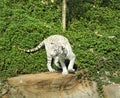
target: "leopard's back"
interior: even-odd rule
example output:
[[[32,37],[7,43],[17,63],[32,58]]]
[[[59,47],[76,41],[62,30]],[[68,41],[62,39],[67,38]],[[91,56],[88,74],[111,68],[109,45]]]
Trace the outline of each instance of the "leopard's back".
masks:
[[[50,36],[46,39],[44,41],[45,46],[49,46],[51,44],[58,45],[56,46],[61,46],[67,50],[68,52],[71,51],[72,51],[71,46],[67,38],[61,35],[52,35]]]
[[[43,41],[46,43],[52,43],[57,45],[62,44],[68,43],[68,39],[65,37],[61,35],[52,35],[50,36]]]

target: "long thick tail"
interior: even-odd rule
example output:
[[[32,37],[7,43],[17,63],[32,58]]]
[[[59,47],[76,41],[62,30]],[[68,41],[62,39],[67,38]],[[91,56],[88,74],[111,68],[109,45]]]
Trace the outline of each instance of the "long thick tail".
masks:
[[[41,43],[34,48],[26,50],[19,47],[18,48],[18,49],[27,53],[29,53],[34,52],[38,50],[44,45],[44,41],[41,42]]]

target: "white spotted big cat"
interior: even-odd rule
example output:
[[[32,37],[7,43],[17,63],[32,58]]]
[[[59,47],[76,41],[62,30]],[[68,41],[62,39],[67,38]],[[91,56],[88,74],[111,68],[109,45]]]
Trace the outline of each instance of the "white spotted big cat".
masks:
[[[32,49],[26,50],[19,48],[21,50],[28,53],[37,51],[38,50],[44,45],[46,50],[47,58],[47,67],[50,72],[54,72],[56,70],[54,69],[53,69],[51,65],[52,59],[54,59],[54,63],[58,68],[62,67],[62,73],[63,75],[67,75],[69,72],[73,72],[76,70],[73,68],[75,60],[75,55],[72,50],[71,46],[68,40],[68,39],[61,35],[52,35],[42,41],[39,45]],[[70,61],[67,69],[67,66],[66,68],[65,62],[66,58],[67,59]]]

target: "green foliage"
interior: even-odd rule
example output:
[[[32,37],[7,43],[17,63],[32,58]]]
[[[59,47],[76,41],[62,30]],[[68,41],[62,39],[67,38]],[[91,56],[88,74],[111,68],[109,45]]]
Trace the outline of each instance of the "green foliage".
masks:
[[[47,71],[46,64],[46,54],[44,48],[34,53],[29,54],[22,52],[17,49],[17,46],[27,49],[35,47],[39,43],[45,38],[53,34],[62,34],[68,38],[76,55],[76,63],[78,66],[78,68],[88,68],[88,77],[92,80],[99,81],[100,86],[105,82],[100,81],[100,77],[109,78],[110,81],[118,83],[120,75],[119,71],[120,67],[120,14],[119,12],[120,8],[120,4],[119,0],[74,0],[68,1],[68,9],[67,16],[68,30],[64,33],[62,32],[61,25],[61,1],[55,0],[55,3],[51,3],[50,0],[45,0],[47,1],[42,2],[42,0],[12,0],[14,1],[8,0],[3,0],[3,2],[0,2],[0,60],[0,82],[7,79],[9,77],[15,76],[20,74],[33,73]],[[107,71],[110,75],[106,74]]]
[[[26,54],[22,52],[17,49],[17,46],[28,49],[28,48],[32,48],[35,46],[46,37],[57,32],[60,33],[61,29],[60,24],[61,17],[59,17],[61,14],[61,10],[57,8],[58,4],[53,4],[49,2],[47,4],[43,4],[42,2],[30,0],[28,1],[18,1],[16,0],[12,1],[8,0],[4,0],[4,2],[1,2],[0,9],[1,7],[0,22],[0,48],[0,67],[1,77],[5,77],[5,78],[17,75],[17,74],[30,73],[44,71],[48,70],[47,69],[44,65],[46,64],[46,55],[44,50],[33,54]]]

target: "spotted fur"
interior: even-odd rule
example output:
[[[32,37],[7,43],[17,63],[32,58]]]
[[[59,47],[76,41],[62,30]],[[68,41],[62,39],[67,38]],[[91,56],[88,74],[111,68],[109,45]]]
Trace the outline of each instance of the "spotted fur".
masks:
[[[47,57],[47,67],[50,72],[54,72],[56,70],[54,69],[53,69],[51,65],[52,59],[54,59],[54,62],[56,66],[60,68],[60,64],[61,66],[63,71],[62,72],[63,76],[64,75],[68,74],[68,72],[73,72],[76,70],[74,69],[73,68],[75,60],[75,55],[72,50],[71,46],[67,38],[61,35],[52,35],[42,41],[41,43],[34,48],[32,49],[27,50],[19,48],[21,50],[25,52],[29,53],[37,51],[43,46],[45,46]],[[65,60],[68,59],[70,61],[68,67],[68,69],[65,65]]]

